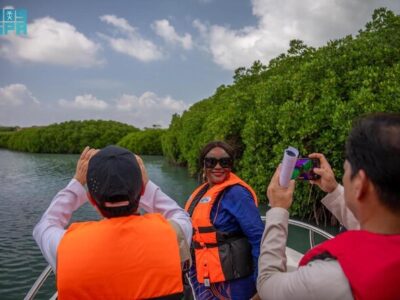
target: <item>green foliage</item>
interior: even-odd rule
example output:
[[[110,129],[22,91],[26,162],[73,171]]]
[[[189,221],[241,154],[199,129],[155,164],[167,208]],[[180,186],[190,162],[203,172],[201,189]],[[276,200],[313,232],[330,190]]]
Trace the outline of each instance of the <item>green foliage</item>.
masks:
[[[181,128],[180,116],[178,114],[174,114],[172,117],[171,123],[168,130],[162,135],[161,140],[163,155],[171,162],[176,164],[180,164],[184,161],[180,155],[181,153],[177,141],[178,132],[180,132]]]
[[[43,127],[37,127],[25,128],[12,133],[8,133],[8,138],[5,133],[0,133],[0,147],[8,148],[14,150],[39,153],[79,153],[87,146],[97,148],[101,148],[111,144],[115,144],[123,137],[129,133],[139,130],[132,126],[113,121],[87,120],[89,121],[71,121],[58,124],[54,124]]]
[[[161,139],[165,131],[164,129],[144,129],[146,130],[131,133],[122,138],[118,143],[119,146],[126,148],[133,152],[137,154],[154,155],[163,155],[161,143]]]
[[[0,132],[0,148],[7,148],[8,143],[10,136],[11,138],[12,132],[7,131],[9,132]]]
[[[11,134],[8,140],[7,144],[7,148],[14,150],[29,152],[41,152],[40,135],[40,127],[33,127],[31,128],[27,128]]]
[[[284,149],[290,145],[297,147],[303,156],[313,152],[322,152],[327,156],[339,180],[342,176],[344,144],[354,119],[368,112],[387,111],[400,112],[400,17],[385,8],[375,10],[372,19],[356,37],[349,36],[328,42],[325,46],[318,49],[308,47],[300,40],[291,40],[288,52],[271,60],[267,67],[256,61],[250,69],[240,68],[235,71],[232,85],[219,87],[212,96],[195,104],[180,116],[173,116],[170,126],[162,140],[163,151],[169,160],[181,164],[187,164],[191,174],[198,170],[197,162],[199,151],[203,145],[212,140],[221,139],[233,144],[238,151],[238,160],[236,164],[239,174],[255,188],[260,199],[266,201],[265,188],[282,157]],[[292,207],[292,214],[303,218],[312,217],[317,221],[323,219],[325,212],[319,203],[313,200],[323,197],[316,189],[312,190],[310,184],[298,182],[296,189],[295,201]]]
[[[10,132],[15,131],[19,128],[18,127],[2,126],[0,126],[0,132]]]

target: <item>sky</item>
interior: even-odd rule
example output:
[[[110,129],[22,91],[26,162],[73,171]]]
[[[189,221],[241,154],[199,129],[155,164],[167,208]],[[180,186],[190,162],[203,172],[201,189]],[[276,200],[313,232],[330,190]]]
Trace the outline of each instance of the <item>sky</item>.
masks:
[[[180,114],[194,103],[211,96],[219,86],[231,84],[234,70],[239,67],[250,67],[256,59],[267,65],[269,60],[287,51],[290,39],[302,39],[308,46],[318,47],[333,39],[338,39],[350,34],[354,35],[369,21],[375,8],[386,7],[400,15],[400,1],[370,0],[190,0],[117,0],[11,1],[0,0],[0,8],[26,9],[28,14],[27,36],[21,36],[11,32],[0,37],[0,126],[21,126],[44,125],[72,120],[98,119],[119,121],[141,128],[157,125],[167,128],[174,113]]]

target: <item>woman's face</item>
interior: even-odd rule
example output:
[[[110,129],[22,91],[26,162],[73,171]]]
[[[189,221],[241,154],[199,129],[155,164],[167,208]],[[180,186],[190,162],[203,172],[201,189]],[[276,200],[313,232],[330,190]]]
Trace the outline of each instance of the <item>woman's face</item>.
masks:
[[[203,162],[203,166],[204,166],[208,183],[212,186],[223,182],[226,180],[231,170],[233,161],[232,159],[223,148],[219,147],[215,147],[207,153]]]

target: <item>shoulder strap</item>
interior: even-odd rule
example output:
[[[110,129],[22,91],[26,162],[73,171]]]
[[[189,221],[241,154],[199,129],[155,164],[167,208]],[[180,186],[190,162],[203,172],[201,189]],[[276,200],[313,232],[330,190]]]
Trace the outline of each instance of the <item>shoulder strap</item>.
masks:
[[[194,197],[187,211],[189,213],[190,217],[192,217],[194,210],[196,206],[200,200],[207,191],[209,187],[209,184],[206,184]]]

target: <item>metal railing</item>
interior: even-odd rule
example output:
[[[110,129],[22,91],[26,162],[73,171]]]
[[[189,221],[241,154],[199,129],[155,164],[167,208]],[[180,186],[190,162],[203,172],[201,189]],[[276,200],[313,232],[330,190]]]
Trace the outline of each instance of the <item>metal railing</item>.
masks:
[[[309,224],[300,221],[289,219],[288,224],[305,229],[309,231],[309,236],[310,248],[315,247],[315,233],[327,239],[333,238],[334,236],[319,228]],[[35,296],[46,280],[52,272],[50,265],[48,265],[39,276],[23,300],[32,300]],[[57,298],[57,291],[50,299],[53,300]],[[260,217],[265,224],[266,219],[265,215]]]
[[[334,236],[323,230],[319,228],[314,226],[297,220],[289,219],[288,222],[291,225],[302,228],[308,230],[309,234],[309,238],[310,248],[313,248],[315,245],[315,234],[317,234],[327,239],[332,239]],[[265,215],[260,217],[263,221],[265,224],[266,219]]]
[[[310,248],[313,248],[315,245],[315,234],[317,234],[327,239],[332,239],[334,236],[323,230],[319,228],[314,226],[300,221],[294,220],[289,219],[289,224],[306,229],[309,231],[309,236]]]
[[[25,297],[24,300],[29,300],[34,299],[35,296],[44,283],[52,272],[52,269],[50,265],[47,265],[47,266],[39,276]]]

